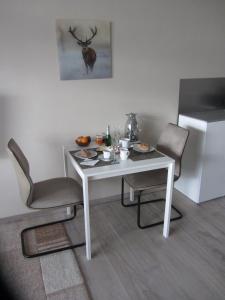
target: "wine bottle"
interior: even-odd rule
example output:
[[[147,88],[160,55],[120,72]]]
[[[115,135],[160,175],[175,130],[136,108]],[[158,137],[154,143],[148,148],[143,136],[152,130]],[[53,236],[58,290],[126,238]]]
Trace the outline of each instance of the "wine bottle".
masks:
[[[105,140],[105,145],[107,146],[111,146],[112,144],[112,139],[110,133],[110,128],[108,124],[107,128]]]

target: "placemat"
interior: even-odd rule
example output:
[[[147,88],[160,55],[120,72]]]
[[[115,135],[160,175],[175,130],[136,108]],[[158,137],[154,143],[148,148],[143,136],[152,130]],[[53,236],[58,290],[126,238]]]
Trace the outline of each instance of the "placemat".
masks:
[[[163,157],[163,154],[160,153],[156,150],[149,152],[144,153],[142,152],[138,152],[132,149],[131,148],[129,158],[134,161],[136,161],[150,159],[156,158]]]
[[[129,157],[132,161],[136,161],[150,159],[156,158],[163,157],[163,155],[157,151],[155,150],[151,152],[144,153],[135,151],[136,150],[130,149],[130,153]],[[82,169],[94,168],[91,166],[88,166],[80,165],[80,162],[82,162],[85,160],[75,157],[74,155],[78,150],[74,150],[76,151],[71,151],[69,152],[72,156],[79,164]],[[94,167],[99,167],[111,165],[116,163],[111,161],[107,162],[104,161],[100,160],[99,160],[99,161]],[[89,150],[93,150],[97,152],[99,157],[99,155],[103,153],[102,152],[96,151],[97,150],[92,148]],[[117,159],[117,165],[120,162],[119,155],[116,155]],[[97,160],[97,157],[96,158]]]
[[[71,151],[69,152],[72,156],[79,164],[82,169],[94,168],[91,166],[80,165],[80,162],[82,162],[85,160],[75,157],[74,154],[78,151],[79,151],[81,150],[77,150],[75,151]],[[108,162],[100,160],[99,161],[94,167],[98,167],[107,166],[112,164],[112,161],[108,161]],[[91,148],[87,150],[93,150],[97,152],[98,156],[103,153],[100,151],[96,151],[96,149]],[[117,158],[117,164],[119,164],[118,157]],[[98,159],[97,157],[94,159]],[[115,164],[114,162],[113,164]]]

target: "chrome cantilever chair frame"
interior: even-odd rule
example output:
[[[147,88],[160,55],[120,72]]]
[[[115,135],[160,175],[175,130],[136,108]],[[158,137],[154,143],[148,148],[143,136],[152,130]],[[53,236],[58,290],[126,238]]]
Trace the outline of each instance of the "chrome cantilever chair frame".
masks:
[[[174,124],[169,123],[166,129],[162,134],[159,139],[159,143],[158,143],[156,148],[161,152],[175,159],[176,173],[177,173],[174,179],[174,181],[178,180],[180,176],[181,170],[181,161],[182,157],[187,141],[189,133],[189,131]],[[142,190],[141,189],[137,191],[137,202],[128,204],[125,203],[124,198],[124,183],[126,176],[122,177],[121,186],[121,205],[124,207],[132,207],[137,206],[137,225],[140,229],[144,229],[160,225],[164,223],[164,221],[162,220],[145,225],[141,225],[141,206],[144,205],[151,203],[161,202],[165,202],[165,198],[153,199],[154,200],[141,201],[141,197],[142,193],[146,190],[148,190],[148,188],[146,188]],[[168,140],[166,145],[163,144],[163,140],[165,137],[167,130],[174,130],[174,128],[176,132],[176,127],[179,131],[183,132],[183,139],[179,155],[179,157],[174,156],[174,154],[171,150],[169,146],[170,142],[168,142]],[[170,219],[171,222],[174,221],[181,219],[183,215],[180,210],[179,210],[173,205],[172,204],[172,208],[177,214],[177,216]],[[160,191],[165,189],[163,188],[162,188],[158,190]],[[149,189],[151,189],[151,186],[149,186]]]
[[[164,223],[164,220],[156,221],[158,222],[151,223],[147,225],[141,225],[141,206],[146,204],[160,202],[165,202],[165,199],[163,198],[156,199],[144,201],[141,201],[141,195],[144,190],[140,191],[137,192],[137,202],[129,204],[126,204],[124,200],[124,179],[122,176],[121,185],[121,203],[123,207],[132,207],[137,206],[137,225],[140,229],[144,229],[160,225]],[[177,217],[174,217],[170,219],[171,222],[182,218],[183,216],[183,215],[172,203],[171,207],[175,210],[178,215]]]
[[[76,212],[77,208],[75,204],[73,208],[73,213],[71,217],[66,219],[64,219],[57,221],[46,223],[39,225],[34,226],[26,228],[21,231],[21,244],[23,256],[27,258],[31,258],[38,257],[50,254],[56,253],[62,251],[76,248],[81,247],[85,245],[85,242],[80,243],[64,247],[53,249],[55,250],[51,250],[40,252],[35,254],[31,254],[27,253],[26,248],[25,236],[26,232],[40,228],[57,224],[61,223],[65,223],[72,220],[76,217]]]

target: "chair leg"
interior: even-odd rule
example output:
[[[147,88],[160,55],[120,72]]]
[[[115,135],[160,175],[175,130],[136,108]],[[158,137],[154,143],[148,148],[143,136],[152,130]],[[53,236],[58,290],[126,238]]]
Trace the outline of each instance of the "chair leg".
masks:
[[[141,202],[141,195],[142,191],[139,191],[138,194],[138,200],[136,204],[136,202],[131,204],[125,204],[124,197],[124,179],[122,176],[121,187],[121,205],[125,207],[130,207],[137,206],[137,226],[141,229],[143,229],[160,225],[164,223],[164,220],[160,220],[159,222],[155,222],[147,225],[141,225],[141,206],[149,203],[160,202],[165,201],[165,199],[157,199]],[[173,205],[171,207],[177,212],[178,216],[170,219],[171,222],[182,218],[183,216],[181,212]]]
[[[26,252],[25,241],[25,233],[31,230],[35,230],[34,229],[43,227],[47,226],[61,223],[65,223],[75,218],[76,216],[76,210],[77,212],[76,206],[74,206],[73,213],[73,215],[69,218],[58,221],[52,222],[26,228],[21,232],[21,238],[22,252],[25,258],[32,258],[50,254],[58,252],[75,248],[80,247],[85,245],[85,242],[79,243],[77,244],[64,247],[50,250],[41,252],[40,253],[30,254]]]
[[[125,207],[128,207],[137,206],[137,203],[127,204],[125,204],[124,197],[124,179],[122,176],[121,185],[121,205]]]
[[[140,229],[144,229],[160,225],[164,223],[164,220],[161,220],[157,222],[151,223],[147,225],[141,225],[141,206],[149,203],[160,202],[165,202],[165,199],[156,199],[143,202],[141,202],[141,191],[138,196],[138,201],[137,206],[138,204],[137,217],[137,225]],[[172,208],[177,212],[178,216],[170,219],[171,222],[182,218],[183,216],[181,212],[173,205],[172,204]]]

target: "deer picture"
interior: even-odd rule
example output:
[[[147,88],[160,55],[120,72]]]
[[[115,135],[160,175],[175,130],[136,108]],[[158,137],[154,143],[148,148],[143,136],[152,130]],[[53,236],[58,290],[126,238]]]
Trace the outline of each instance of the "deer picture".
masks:
[[[87,36],[85,41],[77,37],[76,32],[77,28],[75,26],[72,30],[72,27],[70,26],[68,31],[73,37],[77,42],[78,45],[82,47],[82,54],[86,69],[87,74],[88,74],[88,70],[92,71],[95,63],[96,61],[96,53],[94,49],[88,46],[92,43],[93,38],[96,36],[97,32],[97,28],[95,25],[95,29],[91,28],[90,27],[91,35],[88,39]]]

